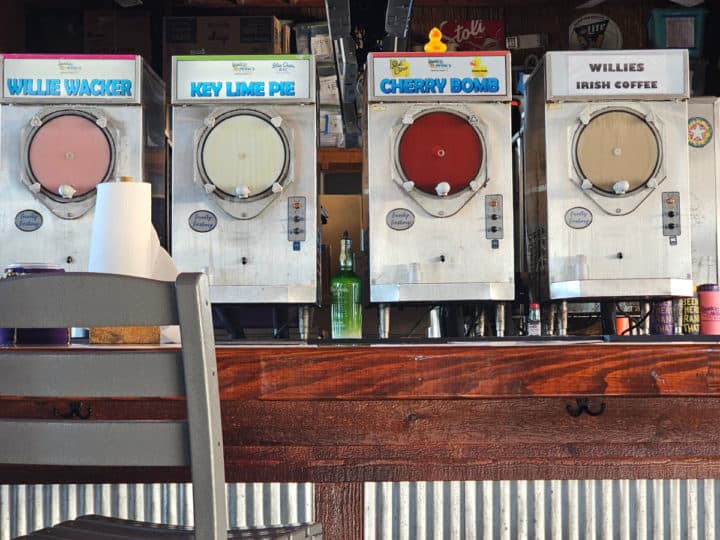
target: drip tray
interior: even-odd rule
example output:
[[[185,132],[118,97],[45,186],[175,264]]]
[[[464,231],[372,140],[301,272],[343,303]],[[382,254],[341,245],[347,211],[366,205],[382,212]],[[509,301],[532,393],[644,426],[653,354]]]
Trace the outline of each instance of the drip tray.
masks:
[[[602,336],[604,342],[621,343],[670,343],[674,342],[681,343],[700,343],[715,342],[720,343],[720,335],[639,335],[633,336],[606,335]]]
[[[316,347],[357,347],[422,346],[442,345],[457,346],[508,346],[568,344],[600,344],[605,343],[628,344],[659,344],[680,343],[684,344],[701,343],[720,343],[720,336],[708,335],[699,335],[687,336],[679,335],[665,336],[661,335],[633,336],[598,335],[596,336],[515,336],[500,337],[490,336],[479,338],[402,338],[380,339],[376,338],[358,339],[311,339],[307,341],[295,339],[238,339],[234,340],[220,339],[216,340],[216,345],[222,347],[296,347],[301,346]]]
[[[559,342],[564,344],[571,343],[599,343],[603,342],[603,336],[511,336],[502,337],[486,336],[471,338],[420,338],[397,338],[381,339],[377,338],[359,339],[341,339],[335,340],[329,339],[312,341],[308,343],[315,343],[320,346],[387,346],[410,345],[448,345],[471,346],[475,345],[482,346],[500,345],[547,344]]]

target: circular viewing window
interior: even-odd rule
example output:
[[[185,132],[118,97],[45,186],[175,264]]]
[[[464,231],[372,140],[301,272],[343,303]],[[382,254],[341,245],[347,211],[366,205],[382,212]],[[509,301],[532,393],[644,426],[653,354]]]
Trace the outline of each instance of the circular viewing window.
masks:
[[[273,125],[268,117],[253,111],[234,111],[218,118],[214,126],[205,130],[200,140],[198,148],[199,170],[205,181],[214,185],[225,198],[235,199],[239,197],[248,198],[267,195],[273,184],[282,182],[287,174],[289,165],[289,148],[287,139],[284,133]]]
[[[478,132],[463,116],[445,111],[433,111],[418,117],[412,124],[408,124],[400,133],[397,148],[398,162],[406,181],[412,181],[419,190],[434,195],[436,186],[441,182],[447,182],[451,188],[449,194],[455,194],[467,187],[469,183],[478,176],[484,159],[484,150],[482,141]]]
[[[638,114],[625,110],[613,110],[602,112],[591,119],[589,123],[579,129],[576,138],[576,164],[579,174],[591,181],[596,189],[611,194],[616,194],[614,187],[618,182],[626,181],[628,187],[625,191],[629,192],[644,186],[656,173],[661,159],[659,137],[654,127]]]
[[[108,179],[112,173],[115,159],[112,140],[107,130],[98,126],[93,115],[79,111],[57,111],[42,119],[42,124],[31,132],[27,144],[27,162],[30,179],[38,184],[54,198],[62,200],[58,193],[61,186],[66,185],[72,187],[75,191],[73,197],[77,198],[94,190],[98,184]]]

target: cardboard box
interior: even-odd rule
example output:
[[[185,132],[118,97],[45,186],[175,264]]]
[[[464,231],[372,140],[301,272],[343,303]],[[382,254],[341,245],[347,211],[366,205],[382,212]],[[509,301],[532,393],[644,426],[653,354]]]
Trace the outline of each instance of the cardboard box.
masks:
[[[299,54],[312,54],[318,63],[326,62],[335,63],[333,47],[332,43],[330,39],[329,30],[327,22],[316,22],[299,24],[294,26],[296,49]]]
[[[321,106],[319,113],[319,122],[318,126],[319,140],[319,145],[325,147],[345,147],[345,139],[344,126],[340,109],[339,107],[331,107]]]
[[[292,36],[292,29],[290,25],[283,23],[282,27],[283,33],[283,38],[282,47],[283,51],[289,53],[291,52]]]
[[[322,135],[340,135],[344,133],[344,127],[341,112],[339,107],[329,107],[321,106],[319,112],[319,133]]]
[[[148,63],[152,63],[151,18],[149,12],[133,11],[86,10],[84,14],[83,31],[84,52],[91,54],[140,54]]]
[[[286,54],[290,50],[286,47],[283,26],[279,19],[273,16],[200,16],[196,17],[164,17],[164,49],[164,77],[169,78],[171,57],[177,55],[210,54]]]
[[[330,75],[322,75],[318,77],[319,99],[320,106],[327,105],[339,107],[340,105],[340,96],[337,81],[337,75],[334,74]]]
[[[89,331],[89,342],[92,344],[160,344],[160,326],[142,327],[92,327]]]

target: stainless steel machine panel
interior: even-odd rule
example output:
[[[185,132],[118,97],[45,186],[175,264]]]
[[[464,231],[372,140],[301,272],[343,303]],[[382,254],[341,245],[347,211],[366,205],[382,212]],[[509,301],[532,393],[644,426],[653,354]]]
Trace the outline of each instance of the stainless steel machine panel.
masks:
[[[615,297],[684,296],[692,294],[690,247],[690,200],[688,170],[686,86],[678,85],[687,69],[686,57],[673,50],[670,60],[654,51],[647,58],[642,51],[622,51],[619,59],[602,52],[599,64],[595,53],[574,52],[576,71],[561,77],[544,71],[547,65],[570,64],[565,53],[550,53],[529,80],[525,125],[526,193],[525,197],[531,281],[540,300]],[[576,66],[581,64],[602,65],[596,80],[602,85],[606,77],[618,92],[611,96],[588,94]],[[636,81],[638,65],[645,67],[644,80],[657,91],[642,93],[627,89],[623,81]],[[664,73],[650,66],[655,61],[681,71]],[[632,70],[626,57],[635,59]],[[669,89],[663,81],[674,81]],[[599,86],[598,92],[608,92]]]
[[[372,302],[480,300],[508,300],[514,298],[513,215],[511,126],[508,81],[509,57],[507,53],[480,54],[460,53],[437,56],[419,53],[375,53],[369,58],[367,129],[367,144],[370,257],[370,298]]]
[[[191,56],[174,58],[173,94],[172,227],[172,256],[181,271],[206,271],[210,280],[212,301],[222,303],[283,303],[310,304],[318,301],[318,226],[316,164],[316,120],[314,66],[310,56],[279,56],[272,59],[265,57],[216,57],[208,62]]]
[[[720,191],[718,184],[720,177],[720,145],[716,130],[720,123],[720,99],[713,97],[690,98],[688,106],[688,133],[690,176],[690,194],[692,237],[692,251],[693,279],[696,285],[708,283],[717,283],[720,279],[718,272],[718,244],[720,240],[718,214]]]
[[[153,182],[154,193],[162,200],[164,196],[164,87],[160,79],[145,65],[140,57],[126,55],[97,57],[86,55],[66,56],[6,55],[2,57],[3,73],[3,88],[0,100],[0,184],[4,193],[0,211],[0,234],[3,238],[0,263],[6,264],[21,261],[57,264],[70,271],[87,271],[96,184],[124,176]],[[159,204],[157,221],[164,221],[164,209]]]

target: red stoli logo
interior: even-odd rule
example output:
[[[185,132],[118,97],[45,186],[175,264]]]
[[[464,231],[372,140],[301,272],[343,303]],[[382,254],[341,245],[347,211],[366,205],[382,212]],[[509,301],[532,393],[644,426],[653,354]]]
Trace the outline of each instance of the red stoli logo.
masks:
[[[502,21],[496,20],[471,19],[463,21],[443,21],[440,26],[443,37],[449,42],[457,44],[458,50],[483,50],[500,49],[504,48],[504,25]]]

